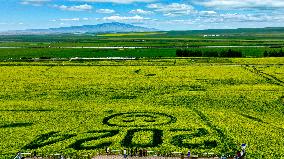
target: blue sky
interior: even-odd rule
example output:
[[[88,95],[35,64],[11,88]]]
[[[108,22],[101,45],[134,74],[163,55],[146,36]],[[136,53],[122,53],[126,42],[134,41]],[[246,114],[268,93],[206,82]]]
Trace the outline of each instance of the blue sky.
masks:
[[[0,18],[0,31],[13,30],[20,30],[34,28],[42,28],[61,27],[83,25],[91,25],[109,22],[119,22],[131,24],[163,30],[183,30],[204,29],[227,28],[243,28],[266,27],[279,27],[284,26],[284,0],[243,0],[239,1],[235,0],[0,0],[1,3],[0,8],[1,17]]]

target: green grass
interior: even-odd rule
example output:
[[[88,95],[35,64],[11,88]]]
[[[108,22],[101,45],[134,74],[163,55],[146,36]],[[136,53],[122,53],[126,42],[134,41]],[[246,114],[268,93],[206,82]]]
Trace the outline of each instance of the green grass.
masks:
[[[133,38],[129,37],[119,37],[121,38],[113,37],[106,37],[99,39],[83,39],[80,41],[75,40],[65,41],[64,39],[60,40],[52,40],[45,42],[40,41],[41,39],[35,41],[29,42],[25,41],[13,42],[7,41],[9,42],[1,42],[0,45],[2,47],[14,46],[29,47],[64,47],[64,46],[68,47],[72,46],[79,47],[86,46],[84,47],[93,46],[98,46],[102,47],[111,46],[137,46],[144,47],[142,46],[155,47],[169,47],[176,46],[174,47],[201,46],[269,46],[283,46],[284,42],[281,40],[265,40],[261,41],[255,40],[247,41],[249,40],[241,40],[231,39],[233,40],[225,39],[212,39],[180,38],[176,38],[172,39],[166,38],[146,38],[140,37],[142,38],[136,37]]]
[[[160,59],[149,61],[145,60],[131,61],[133,66],[128,66],[128,61],[122,62],[120,66],[104,66],[104,64],[118,63],[110,61],[100,61],[101,66],[62,66],[42,66],[47,63],[9,63],[12,64],[20,64],[24,66],[0,66],[0,75],[0,152],[8,156],[19,151],[37,151],[44,154],[60,153],[95,154],[99,151],[103,151],[104,146],[109,146],[113,149],[119,149],[135,147],[142,147],[162,153],[177,151],[187,152],[189,146],[193,154],[200,154],[206,152],[212,152],[217,154],[230,153],[234,154],[241,143],[248,143],[247,158],[279,158],[284,157],[283,114],[283,101],[284,87],[270,77],[265,76],[260,72],[254,71],[251,66],[229,65],[231,61],[238,62],[243,59],[222,59],[228,62],[224,65],[221,59],[203,63],[202,59],[196,58],[196,60],[186,59],[169,59],[161,63]],[[269,74],[274,75],[282,81],[283,66],[280,65],[266,69],[263,65],[255,68]],[[272,64],[277,60],[281,62],[284,58],[276,58],[272,61],[268,60],[265,64]],[[75,63],[69,62],[65,64],[89,65],[87,63]],[[247,60],[245,64],[251,64]],[[32,64],[39,66],[27,66]],[[170,62],[176,61],[175,65]],[[254,59],[250,59],[252,63]]]
[[[148,57],[152,58],[159,57],[176,57],[176,48],[158,48],[136,49],[99,49],[79,48],[75,49],[65,48],[13,48],[15,49],[9,48],[5,49],[0,49],[0,60],[4,60],[11,59],[18,60],[22,58],[38,58],[42,57],[57,58],[65,58],[84,57],[88,58],[95,57]],[[274,48],[187,48],[190,50],[199,50],[206,54],[206,52],[219,52],[226,51],[230,49],[242,52],[243,57],[263,57],[264,51],[279,50]]]
[[[179,47],[194,46],[269,46],[284,46],[283,33],[276,33],[266,34],[268,33],[262,35],[250,33],[251,34],[240,34],[242,35],[234,34],[223,34],[226,36],[214,37],[203,37],[204,34],[200,33],[196,34],[192,34],[191,32],[180,32],[161,32],[139,33],[119,33],[115,34],[95,35],[90,34],[78,35],[67,34],[63,35],[28,35],[0,36],[0,46],[13,46],[36,47],[46,47],[50,46],[54,47],[73,46],[81,47],[82,46],[145,46],[168,47],[175,46]],[[212,32],[207,34],[213,34]]]
[[[87,57],[141,57],[160,57],[158,56],[167,57],[174,57],[175,55],[175,49],[79,49],[66,49],[44,48],[33,48],[27,49],[29,48],[24,48],[22,49],[0,49],[0,59],[4,60],[5,59],[20,59],[24,57],[29,58],[49,57],[52,58],[62,58]]]

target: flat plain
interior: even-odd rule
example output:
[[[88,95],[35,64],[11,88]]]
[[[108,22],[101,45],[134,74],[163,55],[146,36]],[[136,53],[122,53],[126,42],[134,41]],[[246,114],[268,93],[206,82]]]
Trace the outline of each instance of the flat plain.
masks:
[[[284,58],[263,58],[264,64],[252,65],[254,59],[247,60],[245,65],[243,59],[233,59],[228,63],[219,63],[218,59],[207,62],[189,59],[174,59],[165,62],[161,65],[160,59],[149,61],[145,60],[125,61],[118,66],[116,61],[101,61],[85,65],[69,62],[67,66],[62,62],[56,65],[43,65],[47,63],[37,62],[30,67],[30,63],[20,62],[14,65],[8,65],[3,62],[0,68],[0,117],[1,121],[0,130],[1,136],[0,152],[4,155],[11,155],[20,150],[30,152],[35,150],[43,154],[61,153],[66,154],[94,154],[102,151],[108,145],[111,149],[136,148],[144,148],[163,154],[176,151],[187,152],[189,147],[194,154],[212,153],[220,155],[225,154],[234,154],[242,143],[248,143],[247,156],[251,158],[283,158],[284,150],[283,122],[284,102],[283,65],[270,63],[276,60],[280,63],[284,63]],[[110,65],[115,62],[115,66]]]
[[[18,151],[25,152],[31,152],[35,151],[42,156],[59,153],[75,158],[86,155],[93,156],[104,153],[104,149],[108,146],[111,150],[136,149],[147,149],[157,155],[166,155],[173,152],[187,153],[189,148],[193,154],[201,156],[207,154],[234,156],[243,142],[247,144],[247,158],[253,159],[268,158],[284,158],[284,61],[283,57],[264,57],[265,53],[283,53],[282,48],[284,43],[282,34],[255,34],[242,37],[246,34],[226,35],[214,38],[183,32],[162,33],[151,33],[113,34],[96,36],[92,35],[0,36],[0,158],[13,157]],[[216,55],[228,50],[241,52],[243,58],[197,57],[176,57],[176,50],[181,48],[196,51],[201,51],[203,55],[212,52]],[[116,47],[110,49],[91,47]],[[122,47],[144,47],[130,49]],[[111,59],[111,57],[120,57],[123,59]],[[84,60],[71,60],[73,59],[88,58]]]

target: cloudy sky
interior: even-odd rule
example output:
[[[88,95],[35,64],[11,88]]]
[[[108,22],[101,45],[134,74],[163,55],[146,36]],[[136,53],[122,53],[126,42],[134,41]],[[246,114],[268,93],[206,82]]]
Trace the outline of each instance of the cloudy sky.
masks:
[[[242,28],[265,27],[275,27],[284,26],[284,0],[0,0],[1,3],[0,8],[1,17],[0,18],[0,31],[13,30],[19,30],[33,28],[42,28],[59,27],[83,25],[90,25],[108,22],[120,22],[147,27],[156,28],[162,30],[184,30],[203,29],[226,28]]]

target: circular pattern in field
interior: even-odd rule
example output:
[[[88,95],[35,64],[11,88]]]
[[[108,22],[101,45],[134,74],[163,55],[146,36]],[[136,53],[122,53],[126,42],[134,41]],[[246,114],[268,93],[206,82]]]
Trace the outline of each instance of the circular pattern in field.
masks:
[[[126,113],[122,113],[114,114],[105,118],[104,117],[103,124],[105,124],[110,126],[129,127],[144,127],[151,126],[164,125],[176,122],[176,117],[163,113],[143,112],[130,112]]]

